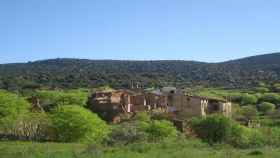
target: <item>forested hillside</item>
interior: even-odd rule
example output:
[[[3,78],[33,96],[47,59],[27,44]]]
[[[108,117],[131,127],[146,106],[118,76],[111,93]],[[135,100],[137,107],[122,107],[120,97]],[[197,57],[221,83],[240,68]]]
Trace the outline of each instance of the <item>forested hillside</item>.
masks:
[[[70,88],[93,87],[104,85],[109,85],[116,88],[125,87],[129,87],[131,80],[139,82],[147,87],[172,85],[175,86],[191,86],[195,85],[216,86],[220,86],[232,88],[248,87],[256,85],[260,82],[274,82],[280,79],[280,53],[269,54],[251,57],[219,63],[207,63],[191,61],[181,61],[177,60],[169,61],[165,60],[159,61],[129,61],[107,60],[66,59],[52,59],[25,63],[5,64],[0,65],[0,88],[12,90],[27,88],[38,88],[42,87],[51,88]]]

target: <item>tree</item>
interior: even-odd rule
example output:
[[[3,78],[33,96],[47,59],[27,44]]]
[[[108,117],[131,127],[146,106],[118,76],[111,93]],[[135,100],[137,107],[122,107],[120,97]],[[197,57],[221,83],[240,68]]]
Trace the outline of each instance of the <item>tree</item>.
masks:
[[[0,121],[5,119],[4,123],[8,119],[14,119],[20,114],[27,113],[29,109],[30,108],[31,108],[30,104],[23,98],[15,94],[5,91],[0,90]]]
[[[191,126],[192,128],[198,136],[198,137],[207,142],[210,144],[219,143],[224,142],[229,135],[230,133],[231,121],[227,118],[223,116],[215,115],[211,116],[209,116],[205,118],[196,118],[191,121]]]
[[[177,131],[176,129],[171,122],[164,120],[153,120],[147,124],[144,124],[144,126],[142,126],[144,130],[148,135],[149,140],[155,142],[155,141],[159,141],[163,140],[167,138],[171,138],[171,139],[176,137],[177,135]]]
[[[272,103],[276,105],[280,104],[280,95],[276,93],[265,93],[260,99],[260,101],[264,102],[268,102]]]
[[[22,114],[19,116],[17,118],[10,127],[10,128],[5,130],[6,134],[7,134],[13,137],[18,140],[24,140],[43,141],[53,141],[54,139],[54,133],[50,117],[47,113],[25,113],[27,114]]]
[[[134,119],[138,121],[146,121],[147,122],[151,120],[150,115],[146,112],[140,112],[136,113],[136,115]]]
[[[267,114],[274,111],[276,106],[274,104],[267,102],[262,102],[263,103],[259,104],[258,108],[260,112],[261,111],[263,114]]]
[[[280,83],[277,83],[273,85],[273,87],[276,92],[280,92]]]
[[[243,120],[247,121],[250,120],[254,120],[258,118],[258,113],[256,107],[253,105],[247,105],[249,106],[245,106],[241,107],[240,112],[242,118],[243,116]]]
[[[142,131],[139,125],[139,121],[130,121],[128,122],[124,122],[113,126],[112,131],[110,135],[109,144],[128,144],[132,143],[141,142],[147,141],[148,137],[148,135],[143,129]]]
[[[243,94],[241,98],[241,104],[244,105],[252,105],[253,103],[253,105],[257,103],[258,100],[256,96],[249,94]]]
[[[88,97],[88,92],[83,91],[79,90],[58,91],[54,91],[45,90],[41,91],[37,91],[36,96],[39,98],[43,108],[47,111],[49,111],[53,108],[62,105],[71,105],[86,106],[86,104]]]
[[[86,109],[85,108],[74,105],[67,105],[69,106],[64,106],[57,108],[52,117],[53,125],[57,136],[57,140],[59,141],[66,142],[92,142],[99,143],[106,139],[109,133],[110,133],[110,129],[108,125],[95,114]]]
[[[270,91],[268,88],[264,87],[258,87],[254,89],[256,90],[255,91],[259,92],[260,93],[266,93]]]
[[[191,122],[191,127],[197,135],[200,138],[204,141],[212,145],[216,143],[227,143],[237,147],[247,147],[250,145],[258,145],[262,143],[262,138],[259,132],[255,132],[255,131],[243,126],[236,122],[226,117],[218,115],[211,115],[213,116],[208,116],[204,118],[194,118]]]

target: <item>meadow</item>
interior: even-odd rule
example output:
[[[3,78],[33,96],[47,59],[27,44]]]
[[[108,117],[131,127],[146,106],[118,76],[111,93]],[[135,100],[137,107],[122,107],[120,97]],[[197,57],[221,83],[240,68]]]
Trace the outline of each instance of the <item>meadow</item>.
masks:
[[[152,158],[211,158],[249,158],[253,157],[260,158],[278,158],[280,153],[280,149],[269,147],[258,148],[252,149],[239,149],[233,148],[227,145],[220,145],[210,146],[197,140],[186,140],[188,141],[180,142],[182,141],[164,143],[136,144],[131,144],[126,146],[110,147],[98,147],[94,145],[71,143],[46,143],[24,142],[0,142],[0,152],[1,158],[96,158]]]

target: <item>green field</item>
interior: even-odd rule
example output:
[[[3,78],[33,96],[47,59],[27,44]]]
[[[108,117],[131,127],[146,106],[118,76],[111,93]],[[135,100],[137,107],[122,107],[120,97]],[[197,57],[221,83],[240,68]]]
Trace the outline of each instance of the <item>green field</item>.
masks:
[[[96,157],[105,158],[244,158],[249,157],[272,158],[278,158],[280,153],[280,149],[266,147],[258,149],[248,149],[244,150],[240,149],[236,149],[226,145],[219,145],[212,147],[210,147],[206,144],[200,142],[196,140],[187,140],[184,142],[169,143],[153,144],[132,144],[127,146],[117,147],[97,147],[93,145],[80,144],[48,143],[19,142],[0,142],[0,157],[3,158],[92,158]]]

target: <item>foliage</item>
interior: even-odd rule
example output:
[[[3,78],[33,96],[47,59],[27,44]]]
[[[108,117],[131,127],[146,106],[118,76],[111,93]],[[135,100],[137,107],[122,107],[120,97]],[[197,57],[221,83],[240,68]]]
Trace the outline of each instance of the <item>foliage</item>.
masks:
[[[138,121],[143,121],[147,122],[151,120],[151,119],[150,115],[146,112],[139,112],[135,114],[137,115],[133,118]]]
[[[139,111],[133,120],[126,122],[121,123],[118,125],[113,126],[113,129],[111,134],[109,143],[116,144],[126,144],[138,142],[145,142],[149,141],[154,142],[160,142],[167,139],[174,139],[176,138],[178,133],[176,129],[171,122],[164,120],[151,120],[150,116],[145,112],[140,112]]]
[[[252,105],[247,105],[249,106],[245,106],[241,107],[241,111],[240,112],[242,116],[243,116],[245,120],[254,120],[258,118],[258,113],[256,107]]]
[[[264,127],[259,130],[262,132],[265,139],[265,145],[269,145],[277,147],[280,147],[280,130],[279,126],[277,127]]]
[[[258,100],[256,96],[249,94],[243,94],[241,98],[241,105],[255,105],[256,104]]]
[[[86,109],[85,108],[73,105],[67,105],[69,106],[64,106],[57,109],[54,113],[52,117],[53,124],[54,126],[58,141],[67,142],[94,142],[99,143],[106,139],[109,133],[110,133],[110,129],[109,126],[96,115]]]
[[[262,103],[258,105],[258,107],[259,111],[263,113],[264,114],[268,114],[274,111],[276,106],[274,104],[267,102],[262,102]]]
[[[5,129],[5,133],[6,139],[21,140],[43,141],[52,141],[54,138],[54,132],[52,127],[52,123],[48,114],[44,113],[25,113],[27,114],[22,114],[18,116],[16,120],[7,128]]]
[[[280,92],[280,83],[275,83],[273,86],[273,87],[276,92]]]
[[[209,116],[205,118],[196,118],[192,120],[192,128],[199,138],[210,144],[221,143],[225,143],[241,148],[246,148],[251,147],[260,146],[264,145],[264,138],[261,132],[257,130],[248,128],[237,123],[237,122],[233,121],[228,118],[222,116],[212,115],[214,116]]]
[[[112,131],[110,135],[109,144],[115,145],[116,144],[121,144],[125,145],[138,142],[143,142],[147,141],[148,136],[146,132],[140,129],[142,128],[139,127],[139,123],[138,121],[134,122],[135,121],[129,121],[131,122],[126,122],[116,125],[113,126]]]
[[[128,88],[132,79],[140,82],[146,87],[174,85],[179,87],[196,85],[215,86],[220,86],[232,88],[237,88],[241,87],[246,88],[255,86],[262,82],[269,83],[278,82],[280,77],[279,71],[280,67],[279,63],[280,59],[279,53],[276,54],[270,54],[225,62],[215,64],[190,61],[125,61],[103,60],[89,60],[67,59],[54,59],[41,61],[31,62],[23,64],[6,64],[0,65],[1,83],[1,88],[12,90],[21,90],[29,87],[65,88],[63,89],[78,88],[89,88],[107,85],[117,88]]]
[[[148,134],[149,140],[154,142],[163,140],[168,138],[172,139],[176,138],[176,137],[178,133],[176,129],[171,122],[164,120],[154,120],[147,124],[142,125],[143,128],[146,133]]]
[[[276,93],[265,93],[260,99],[260,101],[264,102],[268,102],[278,105],[280,102],[280,95]]]
[[[268,88],[264,87],[259,87],[255,88],[255,91],[261,93],[266,93],[270,91]]]
[[[191,122],[191,126],[193,130],[194,130],[198,137],[207,142],[210,144],[219,143],[225,142],[226,138],[229,137],[232,122],[227,118],[222,116],[214,115],[213,116],[209,116],[205,118],[194,118]]]
[[[41,91],[37,91],[35,95],[39,98],[42,106],[46,111],[50,111],[51,109],[60,105],[71,105],[86,106],[86,104],[88,97],[88,93],[87,91],[77,90],[57,91],[59,90],[39,90]]]
[[[15,94],[10,93],[5,91],[0,90],[0,124],[2,124],[2,126],[6,124],[7,124],[11,123],[9,122],[15,120],[18,115],[22,114],[27,113],[30,107],[30,104],[21,97]]]

